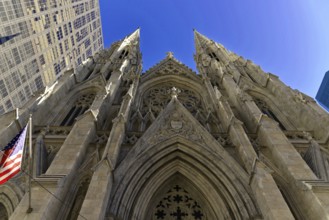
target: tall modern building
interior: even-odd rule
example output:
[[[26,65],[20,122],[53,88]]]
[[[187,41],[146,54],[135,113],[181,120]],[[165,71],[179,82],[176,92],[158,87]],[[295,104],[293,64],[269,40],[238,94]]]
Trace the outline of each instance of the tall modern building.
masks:
[[[28,176],[22,172],[4,184],[0,186],[0,211],[2,219],[51,220],[224,220],[329,220],[329,115],[311,98],[285,85],[277,76],[265,72],[257,65],[227,50],[220,44],[195,31],[195,57],[198,73],[177,60],[171,52],[143,74],[138,30],[122,40],[112,44],[110,48],[99,52],[85,62],[75,71],[68,71],[49,89],[29,101],[15,118],[15,111],[0,116],[0,143],[8,143],[26,124],[33,108],[33,178],[29,197],[27,183]],[[23,169],[27,171],[27,159],[23,163]],[[29,201],[32,209],[27,213]]]
[[[323,107],[329,112],[329,71],[327,72],[326,72],[322,82],[316,96],[316,99],[320,104]]]
[[[0,75],[0,114],[15,108],[23,106],[35,92],[42,88],[51,84],[67,70],[80,64],[85,60],[103,47],[100,13],[98,0],[2,0],[0,3]]]

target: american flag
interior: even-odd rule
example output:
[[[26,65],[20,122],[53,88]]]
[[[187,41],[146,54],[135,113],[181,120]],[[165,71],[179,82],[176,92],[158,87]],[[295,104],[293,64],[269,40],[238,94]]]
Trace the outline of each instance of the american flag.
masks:
[[[6,182],[11,178],[17,174],[21,169],[21,165],[26,134],[27,130],[27,125],[26,127],[22,129],[20,133],[15,136],[5,148],[0,151],[0,184],[2,184]]]

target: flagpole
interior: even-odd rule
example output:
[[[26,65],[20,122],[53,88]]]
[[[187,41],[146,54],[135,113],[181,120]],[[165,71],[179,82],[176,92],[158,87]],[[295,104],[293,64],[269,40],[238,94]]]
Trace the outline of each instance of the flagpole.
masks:
[[[29,123],[29,200],[27,213],[31,213],[33,209],[31,206],[31,178],[33,174],[32,173],[32,114],[30,114]]]

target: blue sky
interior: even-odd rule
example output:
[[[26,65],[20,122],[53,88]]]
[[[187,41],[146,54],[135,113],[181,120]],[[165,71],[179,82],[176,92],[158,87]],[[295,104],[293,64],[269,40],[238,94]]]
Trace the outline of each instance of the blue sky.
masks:
[[[314,98],[325,72],[329,70],[329,0],[277,0],[273,1],[255,0],[168,0],[100,0],[101,12],[105,47],[109,47],[112,42],[119,40],[139,27],[141,28],[141,49],[143,56],[143,71],[147,70],[165,57],[167,51],[172,51],[177,59],[195,70],[195,64],[192,57],[195,52],[193,36],[193,28],[217,42],[222,44],[228,49],[261,66],[265,72],[270,72],[278,76],[286,84],[294,89],[297,89]]]

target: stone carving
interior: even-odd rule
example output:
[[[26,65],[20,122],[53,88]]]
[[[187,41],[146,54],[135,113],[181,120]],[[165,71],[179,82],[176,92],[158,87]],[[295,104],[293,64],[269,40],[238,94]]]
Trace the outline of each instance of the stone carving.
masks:
[[[141,135],[142,134],[138,133],[128,132],[125,137],[123,141],[123,145],[124,144],[134,145],[137,142]]]
[[[173,54],[173,52],[170,52],[170,51],[166,53],[167,55],[167,57],[165,58],[172,59],[174,57]]]
[[[177,98],[178,94],[182,91],[181,90],[176,88],[177,87],[172,87],[170,91],[167,91],[171,93],[171,97],[173,98]]]
[[[295,90],[294,97],[295,95],[295,100],[299,102],[307,104],[307,103],[312,102],[314,103],[315,102],[314,99],[304,94],[297,90]]]
[[[245,91],[239,89],[238,92],[238,97],[242,102],[253,101],[252,97],[245,92]]]
[[[166,116],[164,120],[165,124],[161,126],[161,129],[156,132],[147,140],[149,144],[155,144],[171,138],[172,137],[178,135],[178,134],[194,142],[200,143],[204,143],[204,141],[200,133],[196,131],[196,130],[192,124],[188,122],[188,120],[184,114],[177,112],[176,112],[171,115]]]
[[[196,113],[198,109],[204,109],[201,99],[200,95],[190,90],[183,88],[178,88],[173,85],[168,84],[163,86],[151,89],[144,94],[143,99],[141,106],[141,112],[143,116],[151,109],[154,115],[157,116],[165,107],[172,98],[168,95],[168,91],[171,91],[171,94],[175,96],[176,95],[178,99],[192,114]],[[181,95],[177,96],[178,92]]]
[[[97,144],[101,144],[101,145],[106,143],[109,137],[109,133],[99,132],[97,132],[95,137],[93,141],[91,142]]]
[[[202,54],[201,57],[201,62],[204,67],[208,67],[209,66],[211,61],[211,57],[206,54]]]
[[[232,143],[228,135],[226,134],[221,134],[217,139],[217,140],[221,145],[221,146],[225,147],[230,146],[232,146]]]
[[[76,106],[88,107],[89,108],[92,104],[96,96],[96,94],[92,93],[88,93],[90,94],[85,94],[79,97],[79,98],[75,103]]]
[[[182,220],[186,219],[195,220],[201,220],[206,218],[202,209],[199,203],[195,200],[191,196],[187,190],[178,185],[176,185],[170,189],[158,203],[155,208],[153,212],[153,219],[157,220],[160,219],[173,219]]]
[[[284,133],[288,139],[293,140],[308,140],[308,135],[312,135],[311,134],[307,132],[297,131],[284,131]]]
[[[71,127],[61,126],[47,126],[46,129],[47,129],[47,133],[45,134],[49,135],[64,136],[68,135],[71,129]],[[44,129],[46,128],[42,127],[37,127],[37,125],[34,129],[34,134],[38,134],[39,133]]]

